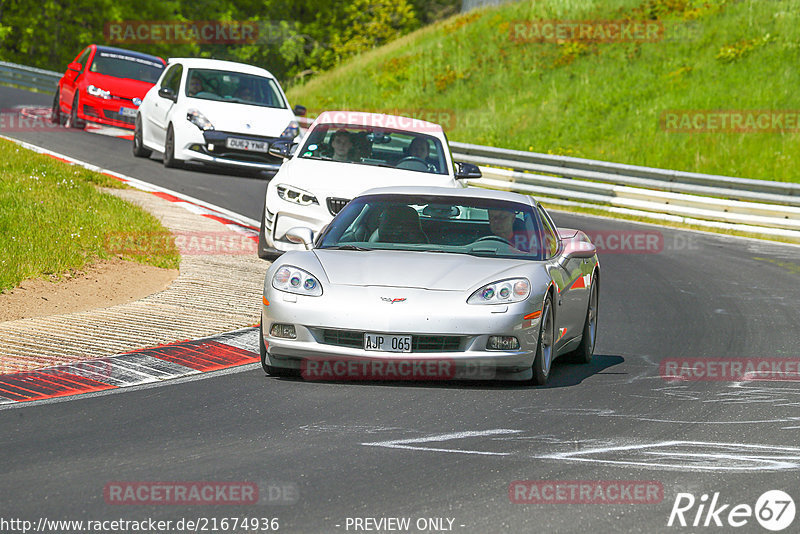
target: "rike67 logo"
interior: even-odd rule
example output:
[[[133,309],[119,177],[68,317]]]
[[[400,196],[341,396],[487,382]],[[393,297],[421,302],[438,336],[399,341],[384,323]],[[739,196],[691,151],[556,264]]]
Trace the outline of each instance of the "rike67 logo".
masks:
[[[731,527],[736,528],[751,524],[754,518],[764,528],[771,531],[782,531],[792,524],[795,518],[796,509],[792,497],[782,490],[771,490],[764,493],[756,500],[755,505],[725,503],[719,492],[715,492],[710,499],[708,494],[703,494],[698,500],[692,493],[678,493],[675,500],[667,523],[668,527]]]

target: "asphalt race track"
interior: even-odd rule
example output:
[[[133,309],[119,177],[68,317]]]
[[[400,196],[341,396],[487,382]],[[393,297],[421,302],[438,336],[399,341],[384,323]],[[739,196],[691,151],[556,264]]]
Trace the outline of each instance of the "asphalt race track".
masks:
[[[412,518],[410,531],[497,532],[730,532],[729,512],[740,503],[754,509],[762,493],[779,489],[800,500],[800,392],[795,381],[761,379],[678,381],[661,378],[660,363],[677,358],[772,360],[800,358],[800,248],[557,213],[556,223],[604,237],[630,232],[657,232],[661,245],[657,250],[601,251],[602,274],[598,344],[593,365],[555,364],[548,387],[474,383],[323,383],[267,378],[257,364],[160,385],[49,403],[33,403],[0,410],[0,517],[37,521],[41,518],[81,520],[143,519],[168,520],[233,517],[278,519],[281,532],[356,532],[354,518]],[[265,178],[162,168],[158,154],[147,160],[133,159],[130,141],[60,128],[0,133],[199,198],[258,220],[266,183]],[[244,482],[259,484],[261,500],[249,505],[110,505],[103,490],[121,481]],[[512,482],[517,481],[642,481],[663,489],[656,503],[512,503],[508,492]],[[26,104],[49,106],[53,96],[0,87],[0,108]],[[667,525],[678,494],[691,494],[697,502],[684,513],[688,524],[699,518],[697,528]],[[736,532],[766,532],[754,515],[732,519],[747,522]],[[730,505],[715,517],[706,516],[716,492],[717,506]],[[797,532],[800,517],[785,531]],[[445,518],[441,523],[419,522],[431,518]]]

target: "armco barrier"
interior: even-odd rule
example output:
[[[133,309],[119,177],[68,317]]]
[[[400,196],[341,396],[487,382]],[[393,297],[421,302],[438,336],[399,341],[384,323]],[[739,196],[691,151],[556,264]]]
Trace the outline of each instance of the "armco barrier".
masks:
[[[59,81],[63,73],[61,73],[0,61],[0,83],[14,85],[46,92],[54,92]]]

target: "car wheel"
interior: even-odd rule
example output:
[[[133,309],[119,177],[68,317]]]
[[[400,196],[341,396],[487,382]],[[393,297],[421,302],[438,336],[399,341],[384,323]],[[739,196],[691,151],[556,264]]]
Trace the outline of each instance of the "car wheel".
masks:
[[[60,97],[60,93],[58,89],[54,96],[51,112],[50,121],[55,124],[61,124],[62,122],[59,99]]]
[[[175,158],[175,143],[173,127],[171,123],[168,128],[165,145],[163,161],[163,165],[168,168],[179,168],[182,166],[181,161]]]
[[[69,122],[69,127],[77,129],[81,129],[85,128],[85,121],[78,118],[78,114],[79,98],[77,90],[73,100],[72,107],[70,111]]]
[[[595,279],[591,284],[587,312],[580,344],[570,355],[570,361],[577,363],[590,363],[592,359],[596,342],[597,330],[598,306],[598,283],[595,275]]]
[[[548,295],[543,305],[540,323],[540,331],[536,354],[533,364],[533,375],[531,380],[534,385],[545,385],[548,379],[554,356],[555,325],[552,307],[552,298]]]
[[[140,157],[145,158],[151,155],[152,151],[144,147],[143,142],[143,135],[142,130],[141,115],[137,114],[135,121],[135,125],[133,139],[133,155],[136,157]]]
[[[259,235],[258,240],[258,247],[257,252],[259,258],[270,261],[273,261],[279,257],[281,253],[275,251],[267,246],[265,222],[266,204],[262,210]]]
[[[259,340],[260,354],[262,367],[266,374],[276,377],[286,377],[299,376],[299,371],[294,369],[279,368],[271,366],[267,364],[267,352],[263,336],[263,314],[262,316],[262,320],[259,326]]]

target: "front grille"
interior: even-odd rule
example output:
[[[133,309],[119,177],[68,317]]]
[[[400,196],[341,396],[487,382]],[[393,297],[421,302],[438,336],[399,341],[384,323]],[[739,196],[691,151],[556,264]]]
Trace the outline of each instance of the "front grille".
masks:
[[[122,115],[115,111],[107,110],[103,110],[104,115],[106,119],[114,120],[130,124],[135,124],[135,117],[130,117]]]
[[[338,214],[338,212],[342,210],[349,201],[349,199],[331,197],[327,197],[327,206],[331,214],[334,215]]]
[[[453,352],[459,350],[461,342],[460,336],[412,336],[412,352]]]
[[[433,352],[455,352],[460,350],[461,346],[461,336],[421,335],[412,335],[412,352],[418,353]],[[360,331],[351,331],[331,329],[324,329],[322,332],[322,339],[321,343],[326,344],[354,348],[363,348],[364,340],[364,332]]]
[[[362,348],[364,343],[364,333],[362,332],[347,331],[341,330],[325,329],[323,332],[323,338],[322,343],[326,344],[356,348]]]

